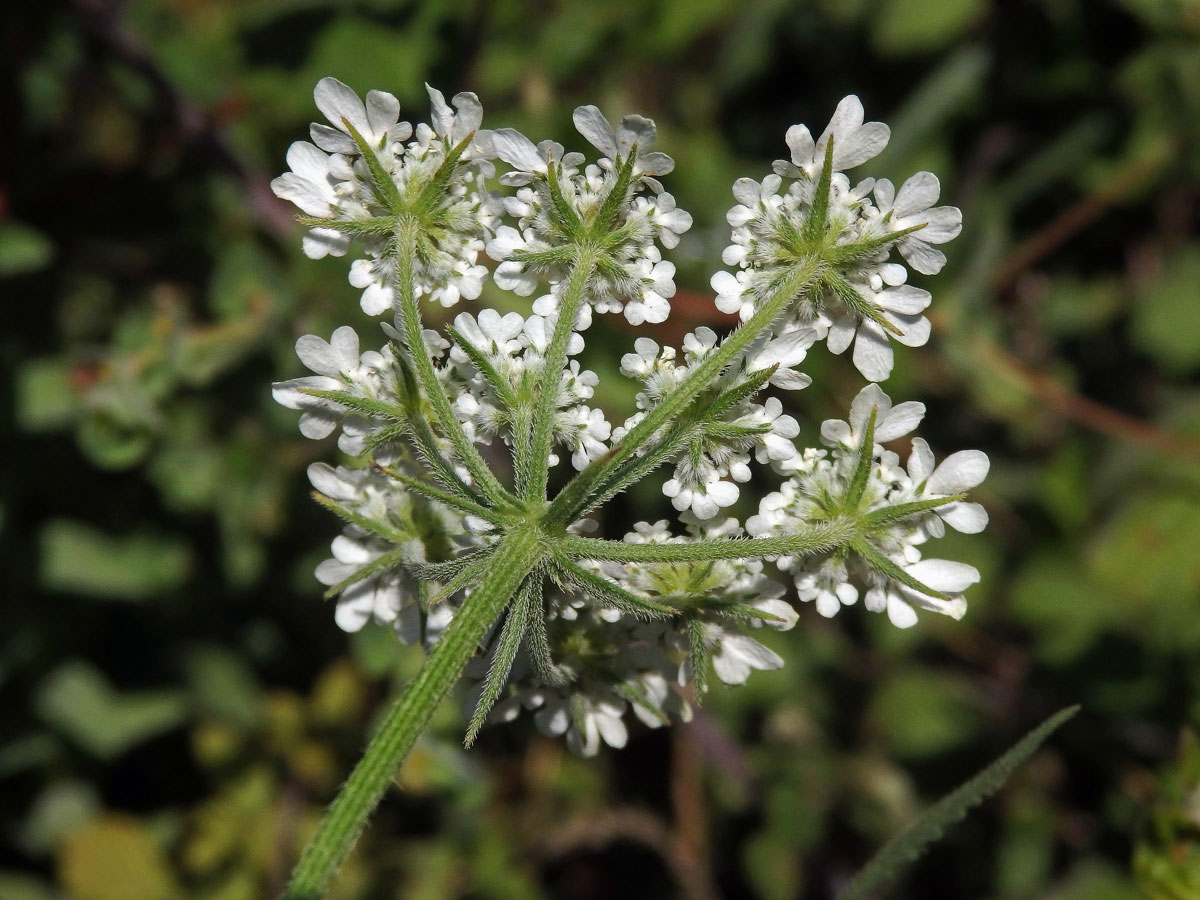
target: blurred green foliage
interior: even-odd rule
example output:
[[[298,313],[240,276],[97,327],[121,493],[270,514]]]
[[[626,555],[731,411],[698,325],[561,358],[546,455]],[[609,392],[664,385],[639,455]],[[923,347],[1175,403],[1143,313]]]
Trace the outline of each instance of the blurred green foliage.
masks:
[[[297,229],[266,186],[311,117],[311,87],[323,74],[395,92],[415,120],[425,115],[424,83],[481,94],[487,121],[575,144],[569,113],[579,103],[652,115],[678,167],[669,186],[698,223],[675,255],[683,288],[659,341],[706,323],[721,327],[706,286],[723,241],[731,180],[764,173],[794,121],[821,127],[840,96],[854,91],[894,135],[873,176],[933,169],[968,223],[933,291],[935,336],[925,353],[900,355],[890,393],[927,401],[926,435],[940,452],[982,446],[995,464],[982,496],[994,522],[985,537],[947,538],[946,555],[976,564],[985,576],[963,623],[931,620],[904,634],[856,609],[828,623],[806,608],[794,633],[771,636],[788,666],[714,698],[691,728],[636,734],[626,752],[583,763],[523,725],[490,730],[469,754],[459,748],[460,711],[444,708],[335,887],[335,898],[830,897],[877,845],[1054,708],[1078,701],[1085,709],[1000,795],[915,868],[894,896],[1186,900],[1199,897],[1197,742],[1180,731],[1200,724],[1200,10],[1195,0],[674,0],[639,2],[316,0],[78,0],[6,12],[0,198],[0,276],[10,320],[0,337],[4,392],[0,505],[6,622],[0,637],[0,895],[5,900],[249,900],[273,895],[388,697],[421,662],[383,630],[339,634],[311,572],[337,525],[307,500],[303,468],[336,449],[299,438],[293,413],[273,407],[268,383],[299,373],[294,338],[348,321],[370,336],[340,261],[303,259]],[[602,375],[598,401],[617,419],[632,405],[616,366],[635,334],[608,320],[590,332],[585,364]],[[859,384],[848,362],[813,354],[806,423],[842,413]],[[668,508],[647,495],[613,503],[604,525],[612,534]],[[489,288],[484,303],[514,304]]]

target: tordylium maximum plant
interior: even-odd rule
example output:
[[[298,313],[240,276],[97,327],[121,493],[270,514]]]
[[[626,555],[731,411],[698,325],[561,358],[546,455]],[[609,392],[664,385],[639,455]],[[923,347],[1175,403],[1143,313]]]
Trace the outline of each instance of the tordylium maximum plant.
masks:
[[[471,686],[470,744],[481,727],[531,713],[537,726],[586,756],[627,742],[627,713],[653,728],[689,718],[713,674],[729,685],[784,662],[749,634],[759,627],[790,629],[798,619],[766,563],[791,577],[800,597],[825,617],[858,602],[907,629],[924,609],[960,618],[966,609],[963,591],[980,577],[971,565],[923,556],[923,545],[949,527],[973,534],[986,526],[986,512],[964,497],[989,471],[985,453],[962,450],[937,463],[928,444],[914,437],[906,464],[885,445],[914,431],[925,411],[919,402],[894,403],[878,385],[892,370],[893,342],[916,347],[928,341],[930,293],[906,283],[910,269],[935,275],[946,261],[938,247],[960,233],[961,213],[938,203],[939,180],[922,171],[897,188],[884,179],[852,182],[846,174],[884,150],[890,129],[865,119],[858,97],[845,97],[818,138],[800,124],[785,134],[791,156],[760,181],[742,177],[733,184],[732,237],[712,282],[719,310],[740,315],[741,325],[725,337],[700,327],[677,349],[638,337],[620,368],[636,385],[637,414],[615,427],[590,402],[598,379],[576,361],[595,313],[621,313],[634,325],[668,318],[676,268],[663,256],[693,224],[660,182],[675,163],[654,147],[655,124],[634,114],[614,126],[592,105],[575,110],[574,125],[596,152],[595,160],[509,129],[483,130],[481,103],[469,92],[447,101],[432,88],[430,125],[401,122],[395,96],[371,90],[364,101],[340,81],[326,77],[315,88],[316,105],[327,120],[287,152],[290,171],[273,181],[274,193],[300,207],[308,257],[355,255],[348,275],[367,314],[382,315],[383,347],[364,351],[351,327],[297,341],[298,356],[314,374],[275,385],[276,400],[301,411],[300,430],[309,438],[338,437],[354,465],[309,467],[317,499],[346,521],[317,577],[337,599],[336,622],[350,632],[372,620],[392,624],[401,642],[425,646],[428,659],[377,734],[296,870],[288,897],[318,897],[441,699],[462,676]],[[777,395],[810,385],[799,366],[821,340],[834,354],[846,351],[868,382],[842,419],[822,423],[820,448],[796,447],[799,426]],[[638,522],[622,542],[595,538],[589,512],[660,470],[680,522]],[[533,300],[530,313],[462,312],[441,332],[424,327],[422,303],[453,306],[479,297],[489,271],[481,256],[493,259],[496,287]],[[726,514],[758,463],[781,479],[743,524]],[[493,471],[479,446],[502,446],[512,465]],[[570,466],[575,472],[560,491],[548,493],[551,468]],[[493,191],[496,160],[505,168]]]

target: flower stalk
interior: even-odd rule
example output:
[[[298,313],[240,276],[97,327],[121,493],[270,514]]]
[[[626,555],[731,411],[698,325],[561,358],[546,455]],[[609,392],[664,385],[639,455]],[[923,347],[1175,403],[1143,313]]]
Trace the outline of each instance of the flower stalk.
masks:
[[[399,308],[396,317],[406,339],[406,349],[421,386],[421,394],[432,406],[436,422],[451,443],[458,458],[466,467],[484,495],[493,503],[502,503],[509,495],[492,472],[472,442],[468,439],[452,409],[426,351],[420,314],[413,286],[415,275],[416,249],[422,224],[414,215],[403,215],[397,222],[395,240],[396,281],[399,294]]]
[[[539,559],[538,535],[528,530],[519,530],[506,537],[493,555],[482,581],[472,596],[472,603],[463,609],[432,649],[421,669],[397,701],[333,803],[295,869],[284,896],[286,900],[319,900],[339,865],[351,849],[373,811],[442,699],[458,680],[487,631]]]

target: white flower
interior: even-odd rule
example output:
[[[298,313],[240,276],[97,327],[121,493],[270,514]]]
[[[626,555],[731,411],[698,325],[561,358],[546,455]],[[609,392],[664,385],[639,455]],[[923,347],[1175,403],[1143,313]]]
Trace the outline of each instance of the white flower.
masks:
[[[596,106],[579,106],[573,113],[573,121],[578,131],[610,161],[626,158],[636,149],[637,155],[634,164],[634,176],[640,176],[657,191],[661,191],[661,187],[655,179],[646,177],[669,174],[674,168],[674,161],[664,153],[650,151],[656,136],[656,127],[653,121],[640,115],[625,116],[615,130]]]
[[[454,368],[444,375],[458,393],[453,400],[454,411],[472,440],[489,444],[493,435],[500,434],[507,444],[513,445],[514,412],[511,398],[530,396],[545,365],[545,359],[558,319],[534,315],[526,318],[515,312],[502,315],[495,310],[483,309],[477,318],[463,312],[453,322],[457,337],[487,359],[488,366],[510,389],[498,392],[494,382],[475,369],[475,364],[464,348],[456,343],[449,354]],[[577,360],[569,360],[561,373],[556,391],[552,435],[555,445],[565,445],[571,452],[573,465],[579,470],[607,451],[611,428],[602,411],[583,404],[593,395],[598,379],[594,372],[581,369]],[[575,356],[584,349],[583,337],[574,331],[567,338],[566,355]],[[549,465],[558,465],[559,457],[552,451]]]
[[[350,268],[349,283],[356,288],[365,289],[360,300],[361,309],[369,315],[380,315],[393,307],[395,300],[395,264],[387,258],[354,260]]]
[[[916,226],[922,226],[920,230],[902,237],[897,244],[901,254],[912,267],[923,274],[932,275],[940,272],[946,261],[945,254],[930,245],[946,243],[959,235],[962,225],[962,214],[958,208],[950,206],[934,207],[940,193],[940,183],[934,174],[922,171],[908,178],[897,193],[888,179],[879,179],[874,186],[874,193],[880,212],[885,216],[892,231],[899,231]]]
[[[977,450],[959,451],[945,458],[942,463],[934,467],[934,456],[926,441],[914,437],[907,469],[910,480],[918,489],[913,500],[952,496],[963,493],[979,485],[986,478],[990,465],[987,455]],[[932,537],[941,537],[944,532],[942,521],[963,533],[979,533],[986,527],[988,520],[987,512],[980,504],[963,501],[955,501],[935,509],[923,525]]]
[[[886,124],[878,122],[864,123],[864,109],[858,96],[850,95],[840,101],[827,127],[815,143],[806,125],[795,125],[788,129],[785,140],[791,152],[791,162],[776,161],[775,172],[788,177],[804,177],[815,180],[824,164],[828,141],[833,138],[833,169],[840,172],[863,164],[883,151],[890,137],[890,129]]]
[[[404,643],[435,643],[461,608],[481,559],[502,563],[515,515],[541,516],[528,492],[542,476],[527,454],[546,452],[551,466],[568,457],[574,470],[613,458],[611,475],[592,487],[602,495],[665,462],[673,467],[662,488],[684,528],[676,534],[667,521],[635,523],[622,552],[609,545],[592,560],[545,535],[517,596],[537,604],[513,660],[500,653],[500,638],[517,620],[490,628],[465,674],[488,722],[511,721],[527,709],[538,727],[585,756],[628,743],[630,713],[650,729],[692,714],[679,689],[692,677],[703,691],[708,662],[721,682],[742,685],[754,670],[776,670],[784,660],[752,635],[757,628],[794,628],[799,615],[763,567],[772,559],[823,617],[860,602],[906,629],[924,609],[959,618],[979,573],[964,563],[922,557],[925,544],[951,527],[971,534],[986,526],[987,513],[964,496],[988,475],[987,455],[966,449],[937,462],[925,441],[914,439],[906,467],[888,443],[913,431],[925,413],[921,403],[895,403],[874,383],[859,391],[846,419],[821,424],[823,448],[798,449],[799,424],[767,387],[797,390],[812,382],[799,368],[819,339],[876,382],[893,370],[892,338],[915,347],[929,339],[929,293],[907,284],[909,269],[936,273],[945,260],[937,246],[958,235],[962,215],[938,202],[937,178],[920,172],[900,186],[845,175],[887,144],[888,126],[866,121],[857,97],[845,97],[819,138],[797,124],[786,135],[791,157],[763,179],[735,181],[724,270],[710,278],[720,311],[759,322],[729,345],[712,328],[698,327],[675,349],[641,337],[621,360],[621,373],[638,380],[635,414],[615,430],[598,407],[598,377],[578,361],[594,313],[621,313],[634,325],[659,324],[669,317],[677,268],[663,256],[693,224],[658,181],[675,163],[653,148],[655,124],[639,115],[611,123],[593,105],[575,109],[574,125],[600,155],[589,160],[550,141],[537,144],[513,129],[484,130],[478,97],[465,92],[448,99],[429,85],[429,124],[403,123],[395,96],[374,90],[363,99],[335,78],[317,84],[316,104],[328,121],[288,150],[288,170],[271,185],[304,213],[306,254],[342,256],[356,243],[348,274],[370,316],[398,312],[409,326],[416,298],[448,307],[480,297],[488,272],[478,255],[494,259],[497,287],[533,299],[530,315],[487,308],[458,315],[443,335],[418,325],[419,335],[384,322],[388,344],[363,352],[353,328],[299,338],[296,354],[313,374],[273,386],[277,401],[301,411],[300,430],[311,438],[337,435],[340,449],[361,456],[356,468],[313,464],[309,480],[346,522],[316,574],[336,600],[335,622],[349,632],[375,621],[392,625]],[[751,549],[809,548],[766,557],[714,560],[713,543],[803,535],[822,522],[841,535],[822,548],[809,540],[760,542]],[[757,462],[786,477],[744,524],[728,514]],[[513,497],[486,482],[464,440],[513,450]],[[613,451],[641,423],[658,432],[624,459]],[[506,165],[504,198],[485,189],[498,157]],[[572,536],[598,528],[567,505]],[[706,383],[664,407],[672,391],[704,374]],[[496,663],[509,666],[497,694],[485,688]],[[595,503],[567,492],[562,502]],[[561,320],[569,296],[574,322]]]
[[[412,133],[412,127],[408,122],[398,122],[400,107],[398,100],[390,93],[374,90],[367,92],[365,104],[352,89],[335,78],[325,77],[319,81],[314,91],[315,104],[333,126],[314,124],[309,129],[315,145],[328,152],[357,156],[359,150],[351,136],[350,127],[356,129],[370,147],[378,151],[392,143],[406,140]]]
[[[524,333],[525,319],[517,312],[502,314],[493,309],[480,310],[477,318],[467,313],[461,313],[454,320],[454,328],[469,344],[486,356],[506,359],[521,351],[522,344],[518,337]],[[456,345],[451,348],[451,358],[459,362],[466,363],[469,357]]]
[[[311,216],[326,218],[336,217],[341,200],[337,190],[338,180],[332,175],[329,156],[309,142],[293,142],[287,153],[287,162],[291,171],[274,179],[271,183],[272,190],[277,196],[294,204],[303,212]],[[329,255],[340,257],[347,252],[350,241],[347,235],[329,228],[316,228],[307,233],[302,243],[302,249],[308,258],[319,259]]]
[[[971,450],[952,454],[938,467],[925,441],[915,438],[907,469],[900,467],[898,456],[880,445],[909,433],[924,416],[924,406],[914,402],[894,404],[874,383],[863,388],[852,405],[848,421],[828,420],[821,427],[822,439],[833,451],[808,450],[788,462],[794,476],[760,502],[758,514],[747,520],[747,531],[755,536],[796,534],[809,523],[845,515],[866,516],[926,500],[954,497],[981,483],[989,470],[986,454]],[[880,518],[860,536],[861,546],[779,558],[779,568],[792,574],[801,601],[814,602],[819,613],[827,618],[864,597],[869,611],[886,611],[898,627],[908,627],[916,621],[915,608],[928,609],[958,618],[966,609],[961,592],[980,577],[972,567],[944,560],[923,560],[919,545],[944,533],[944,523],[971,534],[986,526],[987,514],[979,505],[957,500],[931,510]],[[876,417],[873,445],[862,446],[872,409]],[[863,452],[870,454],[865,483],[855,480]],[[907,583],[912,578],[927,588],[918,591]]]
[[[625,317],[632,325],[640,325],[647,322],[654,324],[664,322],[668,317],[670,310],[669,298],[675,295],[674,277],[675,265],[667,261],[654,261],[648,258],[639,263],[640,279],[643,285],[641,295],[629,299],[624,308]]]
[[[654,371],[659,358],[659,347],[656,342],[648,338],[640,337],[635,340],[634,346],[635,352],[623,355],[620,364],[620,372],[628,377],[644,379]],[[674,353],[673,348],[671,352],[673,358]]]
[[[522,186],[534,183],[540,177],[547,177],[549,164],[558,164],[564,167],[564,174],[572,174],[583,161],[582,153],[565,153],[562,145],[553,141],[543,141],[536,145],[527,137],[514,129],[506,128],[493,131],[493,144],[497,157],[512,167],[512,171],[501,176],[500,183],[507,186]],[[527,196],[532,202],[532,194]]]
[[[819,564],[810,567],[802,564],[796,571],[795,582],[800,600],[804,602],[814,602],[818,613],[824,617],[831,618],[844,606],[854,605],[858,601],[859,593],[858,588],[849,582],[848,575],[844,562],[835,558],[822,559]]]
[[[864,163],[885,148],[890,130],[881,122],[865,122],[862,106],[856,97],[844,97],[825,131],[815,142],[805,125],[793,126],[786,135],[793,159],[775,163],[775,173],[759,181],[741,178],[732,185],[736,203],[726,215],[733,232],[722,260],[738,272],[717,272],[711,279],[718,309],[748,320],[795,275],[817,260],[825,265],[821,278],[799,291],[771,325],[776,334],[810,327],[819,339],[828,338],[830,351],[840,354],[854,344],[853,361],[861,373],[874,382],[887,378],[893,367],[892,338],[908,346],[921,346],[929,339],[930,325],[923,313],[930,303],[929,293],[906,285],[907,269],[889,258],[893,247],[915,269],[928,275],[940,269],[945,257],[931,245],[950,241],[961,229],[961,213],[953,207],[934,207],[940,186],[929,172],[912,176],[897,193],[887,180],[865,179],[854,186],[842,171]],[[828,197],[816,198],[829,141],[833,142]],[[819,210],[825,212],[822,222],[812,221]],[[797,179],[783,190],[783,177]]]
[[[428,538],[438,542],[463,532],[463,526],[457,517],[445,512],[423,513],[418,526],[406,494],[392,491],[384,476],[372,469],[351,469],[319,463],[309,467],[308,473],[313,486],[321,493],[362,517],[388,523],[388,528],[405,537],[401,547],[408,558],[420,560],[425,558],[424,541]],[[354,580],[339,592],[334,621],[345,631],[358,631],[369,621],[392,625],[403,644],[419,643],[422,637],[422,615],[417,584],[398,566]],[[353,525],[349,525],[331,544],[333,556],[320,564],[315,573],[318,580],[331,587],[350,581],[364,568],[397,547]]]
[[[659,247],[672,248],[692,225],[691,215],[677,208],[674,197],[664,192],[654,176],[669,172],[674,165],[665,154],[646,151],[655,136],[654,122],[639,116],[628,116],[614,129],[595,107],[581,107],[574,113],[578,129],[604,156],[597,163],[585,165],[581,154],[564,153],[561,145],[549,141],[536,145],[514,129],[500,129],[492,135],[496,154],[513,168],[500,178],[502,184],[519,187],[516,196],[505,199],[505,211],[518,218],[517,227],[501,226],[485,250],[497,263],[496,284],[524,296],[532,295],[544,277],[551,289],[533,310],[541,315],[557,311],[559,299],[571,273],[570,255],[561,251],[580,239],[580,228],[594,228],[596,216],[605,215],[603,226],[622,239],[603,248],[603,258],[594,266],[585,288],[578,328],[588,327],[591,312],[608,313],[623,312],[631,324],[656,323],[666,320],[675,290],[673,264],[663,261]],[[628,159],[636,144],[637,152],[631,163],[633,176],[627,183],[617,178],[621,168],[617,161]]]
[[[827,345],[831,353],[841,354],[854,342],[853,362],[862,375],[872,382],[884,381],[890,374],[895,361],[889,338],[911,347],[923,346],[928,340],[930,333],[930,322],[920,313],[928,307],[931,298],[928,292],[908,285],[901,285],[876,291],[863,287],[857,287],[866,301],[877,308],[883,319],[897,330],[892,333],[874,320],[867,318],[859,319],[851,314],[844,314],[834,321],[828,330]]]
[[[549,348],[557,322],[557,317],[552,314],[536,314],[525,319],[523,330],[528,348],[537,356],[544,356]],[[574,331],[568,338],[566,351],[568,356],[575,355],[583,351],[584,345],[583,336]]]
[[[777,654],[748,636],[728,631],[712,624],[706,626],[705,640],[712,643],[712,661],[715,673],[727,685],[740,685],[745,683],[752,670],[767,671],[782,668],[784,660]]]
[[[918,426],[925,414],[925,406],[919,402],[908,401],[893,405],[889,397],[875,384],[869,384],[860,391],[851,405],[849,422],[831,419],[823,422],[821,428],[821,439],[826,445],[839,450],[856,454],[861,445],[872,409],[876,410],[874,433],[874,443],[879,444],[886,443],[909,433]]]
[[[748,375],[775,366],[779,366],[767,382],[772,385],[787,390],[804,389],[812,383],[811,377],[794,369],[805,359],[808,350],[816,340],[816,331],[804,328],[788,332],[776,338],[757,341],[747,349],[744,370]]]
[[[694,365],[708,356],[715,350],[719,343],[719,338],[714,330],[705,326],[701,326],[694,331],[689,333],[684,336],[682,347],[686,361],[690,365]]]
[[[349,326],[342,326],[335,330],[329,343],[315,335],[305,335],[297,340],[296,351],[301,363],[317,374],[274,384],[273,395],[277,403],[289,408],[303,410],[299,425],[301,434],[311,439],[322,439],[332,434],[345,415],[345,408],[333,401],[311,396],[306,391],[348,391],[352,393],[373,395],[379,391],[380,383],[370,363],[382,364],[382,358],[377,354],[360,358],[358,334]]]
[[[568,747],[577,754],[588,757],[596,755],[602,742],[617,749],[624,747],[628,739],[628,732],[622,718],[626,703],[611,694],[596,696],[586,693],[577,693],[569,698],[557,691],[544,690],[532,695],[529,702],[539,707],[534,717],[535,723],[540,731],[551,736],[566,734]]]
[[[529,234],[524,234],[511,226],[503,225],[497,229],[495,236],[486,244],[486,251],[490,258],[500,262],[494,276],[496,284],[502,289],[512,291],[521,296],[530,296],[538,286],[539,280],[535,272],[528,269],[522,261],[512,258],[516,252],[531,249],[542,249],[536,239]]]
[[[432,128],[452,146],[456,146],[469,136],[473,135],[472,143],[463,154],[468,159],[477,158],[489,160],[495,157],[492,132],[480,129],[483,112],[477,95],[471,92],[459,93],[452,98],[453,111],[446,102],[441,92],[426,84],[426,89],[431,101]],[[490,165],[486,171],[490,176],[491,172]]]
[[[680,695],[673,690],[670,682],[662,673],[655,671],[644,671],[627,680],[624,685],[642,701],[629,704],[636,717],[649,728],[657,728],[669,723],[673,716],[684,722],[690,722],[693,715],[691,707]]]
[[[786,200],[778,194],[782,181],[779,175],[772,174],[765,177],[761,183],[749,178],[739,178],[733,183],[732,192],[737,204],[729,210],[726,216],[727,222],[734,228],[733,243],[723,251],[722,257],[724,264],[732,266],[745,264],[756,242],[754,231],[746,227],[756,220],[774,220],[780,215]],[[748,318],[750,314],[743,314],[743,319]],[[722,311],[731,312],[735,310],[725,309]]]
[[[606,442],[611,434],[611,425],[606,421],[602,410],[579,406],[570,409],[567,413],[560,415],[556,430],[566,431],[566,444],[573,445],[572,464],[576,470],[581,471],[593,460],[603,455],[608,449]]]
[[[669,193],[660,190],[656,197],[651,198],[640,196],[634,198],[632,206],[635,216],[643,217],[663,247],[671,249],[677,246],[682,235],[690,230],[693,224],[693,219],[690,213],[678,208],[674,196]],[[642,179],[648,182],[652,179]]]
[[[479,190],[481,180],[492,172],[494,151],[491,132],[478,129],[483,110],[474,94],[455,95],[452,111],[441,93],[429,87],[434,125],[420,124],[415,133],[407,122],[398,122],[399,102],[391,94],[371,90],[364,101],[342,82],[327,77],[318,83],[313,97],[331,124],[313,124],[310,131],[314,143],[297,142],[288,153],[290,171],[271,182],[275,194],[296,204],[305,214],[330,221],[314,227],[304,239],[304,251],[311,257],[346,254],[352,234],[362,234],[362,227],[372,221],[379,227],[361,236],[365,258],[353,262],[350,283],[364,289],[362,307],[375,316],[394,307],[397,271],[390,233],[400,208],[419,208],[428,230],[413,272],[413,289],[417,296],[428,296],[445,307],[479,295],[487,270],[477,263],[502,207],[497,199]],[[455,144],[473,132],[473,141],[458,158],[448,177],[438,181],[442,195],[430,199],[425,190]],[[391,179],[388,191],[381,191],[376,179]],[[355,131],[363,139],[362,147],[352,138]],[[375,157],[368,166],[362,151]],[[354,227],[339,228],[341,222],[354,223]],[[401,200],[386,197],[389,191]]]
[[[686,484],[677,478],[672,478],[663,484],[663,494],[671,499],[673,507],[680,511],[691,509],[699,519],[707,519],[716,515],[721,508],[730,506],[737,501],[740,491],[736,484],[716,479],[708,481],[693,481]]]
[[[783,413],[782,404],[776,397],[769,397],[762,406],[758,406],[743,420],[758,424],[769,426],[769,431],[759,437],[759,462],[773,461],[782,462],[790,460],[798,454],[792,440],[799,435],[800,428],[796,418]]]
[[[869,610],[877,612],[886,611],[892,623],[899,628],[909,628],[917,622],[917,607],[941,613],[960,620],[966,612],[966,602],[961,592],[979,580],[979,573],[974,567],[961,563],[937,559],[926,559],[905,566],[906,573],[931,589],[950,596],[945,600],[920,592],[894,581],[867,591],[864,603]]]
[[[352,632],[361,630],[369,620],[394,625],[403,643],[410,644],[419,641],[420,607],[414,602],[406,603],[398,579],[394,576],[376,576],[359,581],[346,588],[339,596],[335,614],[335,622],[343,631]],[[316,570],[316,577],[321,583],[331,586],[338,584],[381,555],[383,550],[372,549],[364,542],[340,534],[332,543],[333,558],[321,563]]]
[[[756,298],[747,288],[754,274],[749,270],[742,270],[735,275],[723,270],[714,274],[710,281],[711,287],[717,292],[716,305],[721,312],[728,314],[737,314],[742,321],[746,321],[752,316],[756,306]]]

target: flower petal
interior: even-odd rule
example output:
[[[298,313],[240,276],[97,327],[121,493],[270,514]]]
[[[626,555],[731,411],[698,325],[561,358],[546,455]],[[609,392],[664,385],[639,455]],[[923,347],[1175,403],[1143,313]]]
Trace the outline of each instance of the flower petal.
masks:
[[[990,466],[990,460],[984,452],[977,450],[964,450],[952,454],[945,459],[930,476],[926,489],[930,495],[949,495],[961,493],[982,483],[987,476]]]
[[[575,108],[572,118],[576,128],[582,136],[607,157],[614,159],[620,154],[615,134],[609,122],[595,105],[587,105]]]
[[[989,518],[985,509],[979,504],[959,501],[937,509],[937,514],[950,526],[961,533],[968,534],[974,534],[982,532],[986,526]]]
[[[905,567],[905,571],[914,578],[932,590],[944,593],[959,593],[980,580],[980,574],[977,569],[967,564],[942,559],[925,559]]]
[[[877,323],[868,320],[861,323],[859,328],[852,359],[856,367],[863,376],[873,382],[879,382],[887,379],[892,370],[894,362],[894,354],[886,335]]]
[[[317,107],[332,125],[340,131],[348,133],[343,118],[365,137],[370,137],[371,131],[363,102],[353,90],[336,78],[325,77],[318,82],[314,90],[314,97]]]

